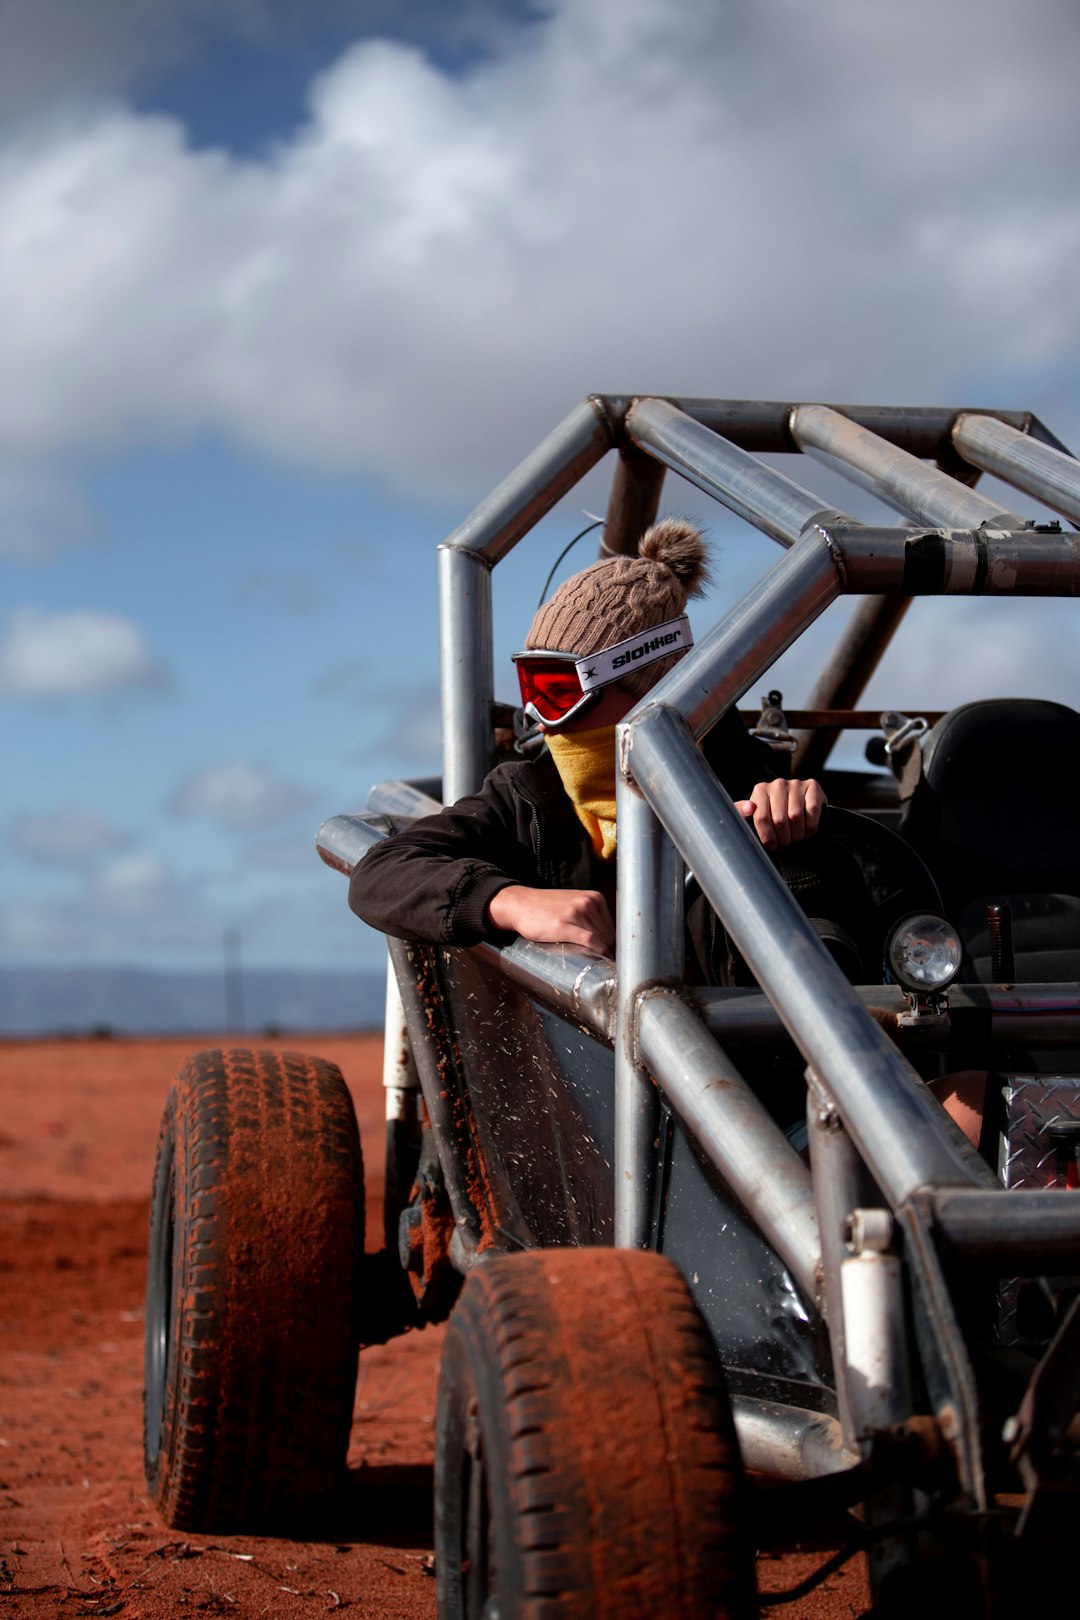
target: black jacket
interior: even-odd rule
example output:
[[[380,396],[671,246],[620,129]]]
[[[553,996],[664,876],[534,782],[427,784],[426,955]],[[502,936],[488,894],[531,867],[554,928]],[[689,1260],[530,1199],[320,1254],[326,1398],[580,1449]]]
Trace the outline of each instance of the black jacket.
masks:
[[[349,905],[366,922],[388,935],[446,945],[472,945],[480,942],[505,943],[509,937],[492,927],[486,909],[498,890],[513,883],[533,887],[595,889],[604,894],[614,914],[615,862],[600,860],[563,787],[552,757],[546,752],[535,760],[502,764],[489,774],[479,792],[411,825],[370,849],[351,876]],[[787,759],[749,735],[736,714],[730,711],[705,740],[704,754],[733,798],[747,797],[755,784],[786,774]]]

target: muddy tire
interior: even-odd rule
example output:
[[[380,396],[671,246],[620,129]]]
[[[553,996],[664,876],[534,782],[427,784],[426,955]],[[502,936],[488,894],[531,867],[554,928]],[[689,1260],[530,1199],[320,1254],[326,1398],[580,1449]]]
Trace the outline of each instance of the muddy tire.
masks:
[[[336,1066],[297,1054],[237,1049],[201,1052],[186,1062],[168,1097],[160,1138],[152,1199],[146,1318],[144,1425],[146,1475],[151,1495],[169,1526],[213,1532],[280,1523],[324,1496],[343,1474],[351,1423],[357,1359],[356,1278],[364,1242],[363,1169],[352,1101]]]
[[[440,1620],[550,1620],[682,1620],[755,1615],[753,1548],[743,1531],[744,1486],[730,1409],[712,1342],[681,1275],[669,1261],[653,1253],[581,1248],[493,1257],[473,1271],[450,1321],[441,1370],[436,1421],[436,1563]]]

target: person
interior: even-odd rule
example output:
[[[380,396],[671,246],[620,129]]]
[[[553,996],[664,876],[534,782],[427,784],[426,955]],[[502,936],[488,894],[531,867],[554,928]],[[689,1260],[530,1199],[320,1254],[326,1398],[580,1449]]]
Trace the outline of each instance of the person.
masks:
[[[615,726],[692,646],[685,610],[688,598],[701,595],[709,579],[707,547],[697,527],[672,517],[656,523],[643,535],[637,556],[601,560],[567,580],[535,614],[523,651],[515,655],[525,714],[539,727],[547,746],[537,757],[499,764],[479,791],[391,836],[368,851],[351,878],[349,904],[364,921],[391,936],[443,945],[504,944],[514,937],[611,954],[615,944]],[[816,780],[790,780],[784,772],[785,758],[751,736],[731,710],[703,742],[705,755],[766,849],[778,854],[813,837],[827,800]],[[715,918],[701,896],[688,918],[698,982],[723,982],[731,960]]]

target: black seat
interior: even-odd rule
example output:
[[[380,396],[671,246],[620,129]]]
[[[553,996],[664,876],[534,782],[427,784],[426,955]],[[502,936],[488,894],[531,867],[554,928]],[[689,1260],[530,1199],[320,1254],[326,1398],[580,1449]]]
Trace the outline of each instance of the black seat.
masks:
[[[1080,979],[1080,842],[1077,809],[1080,786],[1080,714],[1064,705],[1043,700],[1002,699],[968,703],[948,713],[924,739],[921,776],[902,812],[900,830],[924,858],[939,883],[946,911],[961,932],[966,954],[965,973],[987,983],[991,977],[986,905],[1006,901],[1012,910],[1017,980],[1026,982]]]

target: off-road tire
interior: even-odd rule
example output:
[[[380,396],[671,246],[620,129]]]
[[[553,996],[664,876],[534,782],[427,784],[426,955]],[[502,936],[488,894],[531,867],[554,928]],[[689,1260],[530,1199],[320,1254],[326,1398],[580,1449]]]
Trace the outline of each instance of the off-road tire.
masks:
[[[363,1167],[352,1101],[337,1067],[296,1053],[235,1049],[205,1051],[186,1061],[168,1096],[159,1143],[152,1200],[146,1317],[145,1466],[150,1493],[169,1526],[215,1532],[281,1523],[326,1494],[343,1472],[351,1424],[357,1360],[356,1279],[364,1244]]]
[[[752,1546],[743,1531],[745,1493],[738,1448],[722,1376],[708,1331],[677,1268],[657,1254],[603,1249],[569,1249],[491,1257],[473,1271],[451,1318],[444,1350],[436,1416],[436,1566],[440,1620],[654,1620],[686,1620],[725,1616],[743,1620],[756,1613]]]

